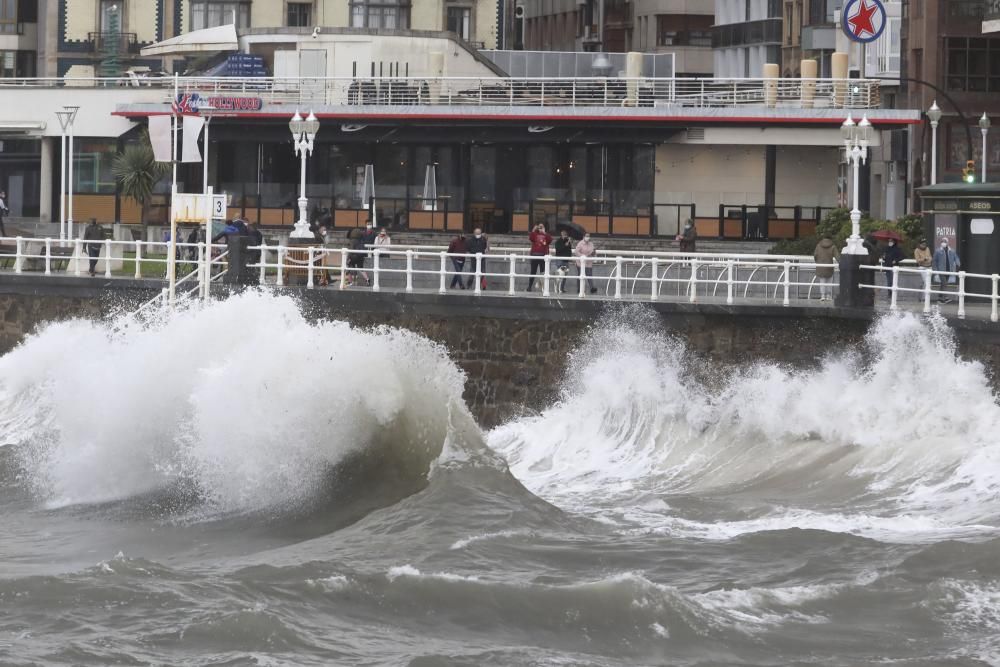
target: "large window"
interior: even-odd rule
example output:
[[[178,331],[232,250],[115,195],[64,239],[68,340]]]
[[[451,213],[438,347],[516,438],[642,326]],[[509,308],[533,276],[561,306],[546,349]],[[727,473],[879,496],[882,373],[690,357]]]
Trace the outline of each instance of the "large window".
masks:
[[[239,29],[244,29],[250,27],[250,10],[251,4],[249,0],[192,0],[190,5],[191,17],[191,29],[196,30],[233,24]]]
[[[946,38],[948,86],[950,90],[973,92],[1000,92],[1000,39],[972,38]]]
[[[287,6],[287,25],[290,27],[308,27],[312,25],[312,3],[304,2],[289,2]]]
[[[410,0],[352,0],[351,5],[351,27],[359,28],[408,29],[410,24]]]
[[[74,192],[78,193],[101,194],[115,193],[115,180],[112,173],[112,163],[117,151],[116,141],[104,139],[85,139],[78,139],[78,145],[74,152],[74,162],[75,166],[74,177]]]
[[[712,15],[666,14],[668,15],[657,15],[657,45],[662,46],[701,46],[710,47],[712,43],[711,28],[714,20]]]
[[[0,51],[0,78],[19,78],[32,77],[36,76],[36,52],[32,51]]]
[[[5,34],[17,34],[18,30],[17,5],[17,0],[0,0],[0,33]]]
[[[467,7],[447,7],[447,24],[446,29],[451,32],[455,33],[464,40],[469,41],[471,38],[470,28],[471,24],[471,8]]]

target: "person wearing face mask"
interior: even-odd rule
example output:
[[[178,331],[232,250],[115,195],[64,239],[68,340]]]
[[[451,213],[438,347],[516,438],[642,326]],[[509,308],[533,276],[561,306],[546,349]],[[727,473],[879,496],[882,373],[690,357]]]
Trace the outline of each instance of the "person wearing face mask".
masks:
[[[574,254],[578,255],[578,275],[581,282],[586,275],[590,293],[593,294],[597,292],[593,277],[593,259],[596,249],[588,232],[574,249]]]
[[[932,260],[933,280],[939,292],[938,301],[942,303],[950,303],[947,293],[949,286],[957,283],[957,275],[942,275],[936,272],[950,273],[959,271],[961,264],[957,253],[950,247],[947,239],[942,239],[940,246],[935,252]]]
[[[904,256],[902,251],[894,239],[889,239],[887,247],[882,255],[882,262],[887,271],[885,271],[887,287],[892,288],[893,284],[893,278],[892,267],[899,265],[903,261]]]
[[[479,254],[488,254],[488,239],[482,232],[481,228],[476,228],[472,238],[466,241],[466,249],[469,254],[473,256],[468,263],[470,276],[467,283],[467,288],[472,289],[477,268],[484,274],[486,273],[486,263],[484,258],[482,261],[482,267],[478,266],[479,259],[473,255]],[[486,280],[484,275],[481,280],[481,289],[486,289]]]
[[[678,239],[681,252],[696,252],[696,246],[697,234],[691,219],[687,219],[682,232],[677,238]]]
[[[928,246],[926,239],[921,239],[914,251],[914,259],[918,267],[922,269],[929,269],[932,265],[932,253]]]
[[[538,224],[529,235],[530,246],[530,275],[526,291],[531,292],[534,284],[536,273],[545,273],[545,263],[543,258],[549,254],[549,247],[553,240],[552,236],[548,234],[543,224]]]

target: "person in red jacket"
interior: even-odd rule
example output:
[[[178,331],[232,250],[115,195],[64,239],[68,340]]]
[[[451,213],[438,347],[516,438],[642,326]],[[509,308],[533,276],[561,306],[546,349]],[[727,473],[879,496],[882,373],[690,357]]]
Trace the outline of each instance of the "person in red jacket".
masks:
[[[527,288],[528,292],[532,291],[536,273],[540,273],[544,272],[544,257],[549,254],[549,247],[553,240],[552,236],[546,232],[544,224],[539,223],[529,235],[529,240],[531,244],[530,255],[530,275]]]

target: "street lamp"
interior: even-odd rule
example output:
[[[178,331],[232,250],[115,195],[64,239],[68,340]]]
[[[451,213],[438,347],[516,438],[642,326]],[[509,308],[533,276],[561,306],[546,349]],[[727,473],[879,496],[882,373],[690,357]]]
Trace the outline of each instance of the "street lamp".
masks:
[[[61,139],[60,204],[60,241],[64,241],[73,237],[72,230],[73,208],[72,190],[73,184],[73,126],[79,107],[75,106],[64,106],[62,111],[57,111],[56,113],[61,129]],[[67,199],[68,197],[69,225],[67,226]],[[67,162],[69,170],[68,186],[67,184]],[[68,138],[68,156],[67,158],[67,140]]]
[[[932,130],[931,171],[931,185],[936,184],[937,172],[937,140],[936,140],[938,124],[942,116],[942,112],[935,100],[930,108],[927,112],[927,116],[930,121]]]
[[[853,205],[850,215],[852,226],[852,234],[847,240],[847,244],[842,254],[859,255],[867,254],[860,233],[860,224],[861,212],[858,206],[859,200],[859,177],[860,165],[865,162],[872,131],[872,126],[865,115],[856,125],[849,115],[842,125],[841,131],[846,153],[849,163],[853,163]]]
[[[985,112],[979,120],[979,125],[982,136],[982,151],[981,158],[982,164],[981,169],[982,177],[981,182],[986,183],[987,174],[986,173],[988,156],[987,155],[987,135],[991,125],[991,123]]]
[[[292,134],[295,151],[301,158],[301,192],[298,200],[299,212],[299,220],[294,224],[295,228],[290,235],[291,238],[307,238],[311,236],[309,229],[306,192],[306,159],[312,153],[314,146],[314,140],[319,128],[319,122],[311,110],[307,118],[303,119],[297,110],[289,123],[289,128]]]

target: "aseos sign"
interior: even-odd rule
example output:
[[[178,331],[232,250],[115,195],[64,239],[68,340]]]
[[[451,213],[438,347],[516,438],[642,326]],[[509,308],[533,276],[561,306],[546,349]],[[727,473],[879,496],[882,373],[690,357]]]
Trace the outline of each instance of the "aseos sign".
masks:
[[[886,27],[887,17],[885,8],[880,0],[849,0],[844,6],[842,14],[842,27],[845,33],[851,40],[862,43],[872,42],[879,38]]]

